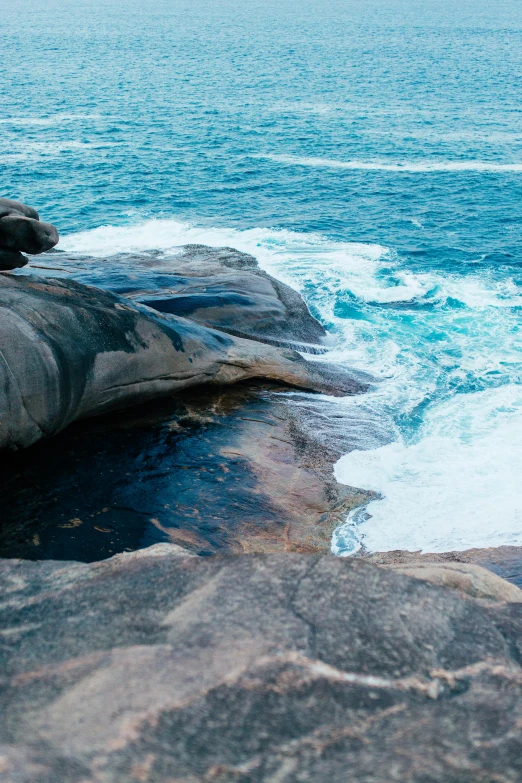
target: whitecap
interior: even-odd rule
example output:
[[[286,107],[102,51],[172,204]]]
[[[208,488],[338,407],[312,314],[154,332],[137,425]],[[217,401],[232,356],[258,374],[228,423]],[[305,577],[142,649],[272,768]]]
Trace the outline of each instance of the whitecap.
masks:
[[[387,161],[373,161],[353,160],[345,161],[316,157],[270,154],[252,155],[252,157],[264,159],[288,165],[319,168],[326,168],[346,170],[356,170],[383,171],[401,173],[467,172],[500,173],[522,173],[522,163],[505,163],[474,160],[466,161],[436,161],[428,160],[391,162]]]
[[[85,121],[103,119],[110,119],[108,115],[92,114],[81,114],[59,113],[49,116],[17,116],[0,118],[0,124],[5,125],[10,125],[16,127],[45,126],[50,126],[79,121],[83,122]]]

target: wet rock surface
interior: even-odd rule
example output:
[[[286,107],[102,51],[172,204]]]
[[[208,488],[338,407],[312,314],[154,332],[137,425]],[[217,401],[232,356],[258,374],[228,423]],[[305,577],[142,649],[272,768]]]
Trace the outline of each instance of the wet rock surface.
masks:
[[[329,552],[332,530],[342,522],[350,509],[368,499],[366,494],[336,483],[331,467],[340,454],[357,444],[356,426],[342,428],[344,437],[330,443],[324,417],[317,416],[314,395],[289,395],[282,386],[262,387],[242,384],[231,388],[196,389],[138,408],[81,422],[56,437],[14,454],[0,456],[0,504],[3,512],[0,533],[0,557],[74,559],[91,562],[163,541],[178,542],[195,553],[292,551]]]
[[[353,506],[367,499],[367,494],[337,484],[331,474],[332,464],[342,452],[358,445],[353,426],[336,444],[325,445],[319,415],[303,416],[300,408],[265,389],[223,386],[247,378],[273,379],[331,393],[355,393],[365,390],[367,379],[317,362],[306,362],[296,353],[281,346],[295,345],[309,352],[320,352],[326,335],[297,292],[268,276],[251,256],[232,249],[190,245],[170,253],[126,254],[99,259],[52,251],[18,276],[0,275],[1,329],[5,347],[0,364],[0,445],[19,448],[46,438],[29,453],[1,456],[0,498],[5,510],[0,531],[0,552],[5,556],[95,560],[162,541],[182,542],[197,553],[280,551],[329,551],[331,533]],[[164,400],[122,413],[100,414],[158,397]],[[95,414],[97,418],[67,428],[76,421]],[[215,391],[199,388],[209,383],[219,386]],[[54,442],[46,436],[67,431]]]
[[[93,564],[1,560],[2,702],[5,708],[0,737],[0,780],[45,783],[136,781],[170,782],[291,781],[462,783],[519,781],[522,774],[522,604],[484,602],[359,560],[296,554],[206,558],[186,557],[180,547],[163,546]]]
[[[311,353],[323,351],[325,334],[298,294],[260,270],[254,258],[231,249],[197,246],[169,254],[154,253],[95,259],[53,251],[41,257],[37,272],[0,276],[2,355],[0,367],[0,445],[9,447],[36,446],[0,456],[0,555],[27,559],[0,559],[0,783],[265,783],[321,782],[344,783],[515,783],[522,779],[522,593],[517,587],[521,560],[515,547],[431,556],[400,552],[347,559],[328,557],[331,533],[351,508],[368,500],[367,493],[335,483],[330,467],[342,452],[379,443],[378,428],[356,422],[349,410],[331,415],[329,399],[285,392],[275,382],[331,393],[358,393],[369,379],[303,360],[292,348]],[[21,254],[51,247],[54,235],[30,208],[0,200],[0,268],[9,269],[26,262]]]
[[[202,245],[187,245],[167,254],[156,251],[113,255],[101,259],[60,251],[56,251],[39,259],[39,273],[55,276],[59,273],[63,276],[116,293],[146,305],[161,312],[188,318],[200,324],[239,336],[314,353],[319,352],[326,339],[324,327],[312,316],[300,294],[260,269],[257,260],[252,256],[229,247],[210,247]]]

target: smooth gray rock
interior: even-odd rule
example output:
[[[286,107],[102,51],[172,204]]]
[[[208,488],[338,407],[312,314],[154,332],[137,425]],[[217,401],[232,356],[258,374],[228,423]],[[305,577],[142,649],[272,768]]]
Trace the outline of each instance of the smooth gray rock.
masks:
[[[348,374],[320,363],[306,362],[295,352],[232,336],[176,316],[166,316],[117,296],[67,280],[56,280],[3,274],[0,280],[0,448],[19,448],[56,433],[77,419],[145,401],[202,383],[226,384],[253,378],[267,378],[302,388],[334,394],[358,393],[366,387]]]
[[[44,223],[34,219],[20,215],[11,214],[0,218],[0,246],[32,254],[38,254],[47,251],[56,245],[59,240],[57,229],[52,224]]]
[[[50,264],[49,276],[56,276],[57,271],[80,282],[114,292],[163,312],[189,318],[203,325],[240,336],[311,353],[323,353],[326,336],[326,330],[311,314],[299,293],[259,268],[257,260],[253,256],[228,247],[210,247],[202,245],[187,245],[179,248],[179,252],[161,253],[157,250],[138,254],[125,253],[99,258],[60,251],[42,259],[42,265]],[[42,268],[38,274],[46,274]]]
[[[319,346],[326,336],[325,328],[310,313],[300,294],[260,269],[254,257],[230,248],[212,248],[201,245],[188,245],[183,247],[180,255],[161,262],[156,262],[158,269],[169,267],[174,269],[181,279],[177,285],[171,289],[167,287],[159,295],[153,291],[149,297],[145,291],[130,296],[160,311],[188,317],[202,324],[237,335],[276,344],[308,350],[313,346]]]
[[[10,199],[0,198],[0,271],[8,271],[25,266],[29,261],[21,253],[39,254],[52,248],[60,241],[57,229],[51,224],[40,222],[38,212],[32,208],[20,202]]]
[[[492,608],[459,593],[358,560],[308,555],[285,555],[197,558],[164,548],[90,565],[51,562],[0,561],[1,690],[0,781],[31,783],[271,783],[480,783],[518,783],[522,778],[522,604],[497,604]]]
[[[19,214],[35,220],[39,220],[39,215],[36,210],[18,201],[4,198],[0,198],[0,218],[12,214]]]

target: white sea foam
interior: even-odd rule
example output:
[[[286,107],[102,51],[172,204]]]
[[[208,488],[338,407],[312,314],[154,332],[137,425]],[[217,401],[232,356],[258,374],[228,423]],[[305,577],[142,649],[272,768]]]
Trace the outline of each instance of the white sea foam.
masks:
[[[93,114],[82,114],[59,113],[46,117],[38,116],[17,116],[0,118],[0,124],[18,127],[43,126],[50,126],[79,121],[83,122],[91,120],[97,120],[101,118],[107,118],[107,115]]]
[[[100,258],[121,252],[161,250],[167,258],[187,242],[232,247],[255,255],[263,268],[302,292],[314,313],[318,314],[336,338],[332,350],[315,361],[336,361],[372,374],[380,381],[367,395],[328,401],[324,416],[334,417],[348,440],[361,449],[343,457],[335,468],[338,481],[378,491],[384,498],[368,505],[369,519],[351,516],[346,529],[333,538],[334,551],[346,553],[356,548],[358,539],[370,550],[401,548],[437,551],[522,542],[521,502],[517,499],[522,456],[518,456],[522,427],[522,338],[517,308],[522,305],[519,288],[509,279],[467,274],[463,276],[408,271],[392,251],[378,245],[333,242],[324,236],[263,228],[241,230],[169,220],[148,220],[137,225],[104,227],[62,238],[61,248],[69,252],[87,253]],[[420,420],[420,425],[404,428],[404,420]],[[499,387],[471,393],[470,388]]]
[[[55,157],[70,152],[77,152],[96,153],[113,147],[120,146],[123,142],[109,142],[105,141],[93,142],[88,142],[76,140],[67,140],[69,141],[51,142],[38,141],[28,142],[8,142],[0,153],[0,162],[7,164],[23,163],[33,159]]]
[[[9,147],[14,151],[19,150],[29,155],[33,153],[51,155],[58,154],[65,151],[73,151],[79,149],[95,149],[100,149],[118,146],[122,143],[120,142],[96,141],[92,142],[76,140],[55,141],[57,142],[34,141],[12,142]]]
[[[370,161],[354,160],[344,161],[327,158],[271,154],[251,156],[289,165],[308,167],[352,170],[386,171],[400,173],[462,172],[507,173],[522,173],[522,163],[504,163],[473,160],[467,161],[434,161],[430,160],[390,162],[386,161]]]
[[[370,551],[387,551],[397,549],[432,552],[504,545],[522,545],[522,504],[519,481],[522,469],[522,390],[520,386],[511,385],[476,393],[459,395],[434,407],[427,415],[416,442],[409,444],[398,441],[370,451],[353,451],[340,459],[335,468],[335,475],[342,483],[376,491],[384,498],[371,502],[367,508],[369,518],[358,525],[358,531],[348,531]],[[334,543],[335,548],[346,531],[339,530]]]

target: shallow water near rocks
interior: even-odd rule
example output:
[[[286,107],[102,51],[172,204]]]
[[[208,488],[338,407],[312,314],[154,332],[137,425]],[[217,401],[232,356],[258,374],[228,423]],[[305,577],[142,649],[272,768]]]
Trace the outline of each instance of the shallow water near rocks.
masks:
[[[305,0],[297,15],[293,3],[219,0],[129,2],[122,8],[93,0],[79,6],[68,0],[13,0],[1,15],[6,75],[0,86],[0,147],[4,195],[27,201],[61,229],[63,255],[50,253],[35,263],[52,267],[52,258],[68,259],[68,274],[103,285],[103,257],[117,253],[158,251],[167,255],[186,242],[233,246],[257,256],[263,268],[298,289],[332,335],[331,351],[317,360],[337,361],[371,373],[379,381],[365,398],[340,400],[327,414],[339,428],[359,429],[358,448],[341,459],[334,470],[339,481],[381,493],[334,538],[334,550],[347,555],[362,546],[371,551],[400,548],[434,551],[522,543],[519,481],[521,416],[522,104],[517,80],[521,64],[522,5],[517,2],[472,2],[380,0],[323,3]],[[90,272],[73,268],[80,255],[97,257]]]

